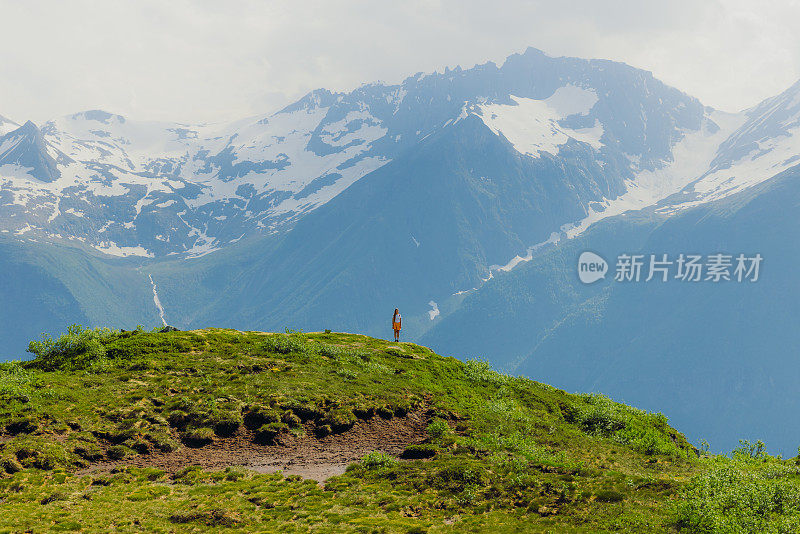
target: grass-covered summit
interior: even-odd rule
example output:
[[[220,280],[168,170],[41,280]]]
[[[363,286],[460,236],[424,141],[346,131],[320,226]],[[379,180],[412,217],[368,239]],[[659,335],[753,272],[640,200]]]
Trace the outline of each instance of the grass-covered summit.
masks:
[[[347,334],[272,334],[213,329],[184,332],[121,332],[73,328],[67,335],[30,344],[35,360],[0,365],[0,531],[84,530],[89,531],[178,531],[208,528],[248,531],[389,532],[538,531],[560,532],[653,531],[687,530],[703,532],[790,528],[797,512],[796,463],[771,458],[757,448],[739,450],[734,458],[703,458],[660,414],[641,411],[596,395],[574,395],[534,381],[495,373],[483,362],[441,357],[424,347]],[[731,495],[733,487],[746,487],[758,506]]]

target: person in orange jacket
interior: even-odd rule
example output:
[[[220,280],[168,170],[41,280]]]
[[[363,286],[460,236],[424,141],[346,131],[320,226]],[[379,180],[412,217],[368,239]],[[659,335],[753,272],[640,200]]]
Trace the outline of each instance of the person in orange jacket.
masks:
[[[394,341],[399,343],[399,336],[402,324],[402,320],[401,315],[397,307],[394,311],[392,322],[392,326],[394,333]]]

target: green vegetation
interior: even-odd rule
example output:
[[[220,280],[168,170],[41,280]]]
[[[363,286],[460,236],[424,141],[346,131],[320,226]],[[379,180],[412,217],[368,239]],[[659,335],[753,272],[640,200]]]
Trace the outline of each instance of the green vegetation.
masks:
[[[62,337],[31,343],[34,361],[0,364],[0,526],[0,530],[187,531],[209,528],[240,531],[391,532],[535,531],[548,532],[794,532],[800,524],[800,468],[794,460],[769,457],[761,444],[744,443],[729,457],[703,455],[667,424],[666,417],[624,406],[599,395],[574,395],[534,381],[495,373],[485,362],[444,358],[421,346],[345,334],[270,334],[213,329],[185,332],[122,332],[73,328]],[[253,451],[292,447],[299,440],[318,440],[318,446],[356,434],[358,427],[378,423],[409,429],[412,421],[421,421],[415,437],[395,454],[376,449],[323,483],[278,473],[263,474],[233,465],[208,470],[189,465],[173,469],[148,467],[152,460],[229,443],[249,443]]]

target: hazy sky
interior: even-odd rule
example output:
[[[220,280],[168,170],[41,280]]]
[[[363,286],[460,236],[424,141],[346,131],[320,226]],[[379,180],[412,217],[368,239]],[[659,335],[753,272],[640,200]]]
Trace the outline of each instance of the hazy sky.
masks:
[[[532,45],[550,54],[615,59],[653,71],[656,76],[717,108],[734,111],[754,105],[763,98],[777,94],[800,78],[800,0],[675,0],[660,2],[647,0],[447,1],[425,0],[222,1],[154,0],[116,1],[0,0],[0,114],[18,121],[38,121],[86,109],[103,109],[136,118],[198,122],[227,120],[270,111],[318,87],[347,91],[367,81],[400,82],[406,75],[460,65],[465,68],[490,60],[500,63],[506,56]]]

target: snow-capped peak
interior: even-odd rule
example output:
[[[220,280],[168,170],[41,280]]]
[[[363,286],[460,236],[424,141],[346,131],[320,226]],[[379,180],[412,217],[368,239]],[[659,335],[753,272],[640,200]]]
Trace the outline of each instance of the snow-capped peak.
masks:
[[[780,94],[766,100],[742,114],[742,125],[721,144],[708,170],[686,189],[682,206],[688,206],[723,198],[762,182],[792,166],[800,164],[800,80]]]
[[[651,74],[615,62],[549,57],[536,49],[509,57],[500,67],[493,63],[406,78],[400,85],[366,84],[346,94],[319,89],[277,112],[223,124],[197,125],[135,120],[101,110],[84,111],[47,122],[40,131],[33,123],[21,126],[0,117],[0,231],[49,237],[66,236],[108,253],[150,255],[181,254],[198,256],[235,242],[247,235],[285,231],[299,218],[331,200],[355,182],[433,136],[471,114],[475,118],[460,125],[504,137],[529,164],[570,167],[581,199],[594,199],[585,206],[588,221],[604,205],[604,216],[613,212],[610,203],[625,193],[634,206],[657,201],[675,188],[696,179],[709,169],[684,165],[685,153],[702,149],[704,158],[725,133],[697,100],[656,80]],[[736,156],[726,158],[734,163],[750,153],[739,148],[752,146],[751,136],[765,155],[750,154],[749,161],[788,162],[799,150],[782,146],[786,139],[796,139],[798,91],[797,87],[751,111],[744,126],[723,148]],[[721,173],[725,157],[722,147],[715,160]]]
[[[562,123],[569,117],[577,118],[587,116],[598,100],[596,91],[569,84],[558,88],[549,98],[537,100],[510,95],[511,104],[485,104],[477,106],[476,112],[493,132],[501,134],[512,143],[517,151],[535,158],[545,152],[558,156],[559,148],[571,140],[586,143],[598,151],[602,146],[601,139],[605,130],[596,118],[591,121],[591,127],[574,129]]]
[[[34,178],[42,182],[53,182],[61,175],[56,162],[47,149],[41,130],[33,122],[28,121],[23,125],[0,137],[0,167],[10,167],[13,171],[25,170]]]

